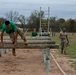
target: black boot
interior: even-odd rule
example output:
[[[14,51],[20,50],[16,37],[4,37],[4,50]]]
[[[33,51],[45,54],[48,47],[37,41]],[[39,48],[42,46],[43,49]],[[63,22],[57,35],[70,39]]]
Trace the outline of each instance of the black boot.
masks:
[[[63,47],[61,47],[61,54],[63,54]]]
[[[64,54],[67,55],[66,50],[64,50]]]
[[[61,50],[61,54],[63,54],[63,50]]]

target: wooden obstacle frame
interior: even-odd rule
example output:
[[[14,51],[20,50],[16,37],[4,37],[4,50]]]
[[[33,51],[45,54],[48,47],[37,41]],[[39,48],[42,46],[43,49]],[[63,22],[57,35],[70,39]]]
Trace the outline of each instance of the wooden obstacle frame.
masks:
[[[17,44],[14,48],[14,45],[13,45],[11,40],[8,38],[4,38],[4,42],[3,40],[4,43],[1,47],[0,45],[0,49],[7,49],[6,51],[6,53],[8,49],[13,49],[12,50],[12,53],[15,57],[16,55],[16,49],[41,49],[42,51],[43,56],[46,70],[49,71],[50,71],[50,49],[55,48],[59,48],[59,45],[55,43],[56,42],[50,39],[52,38],[48,37],[27,37],[26,40],[27,38],[28,45],[25,45],[24,41],[22,40],[20,39],[22,38],[18,38]],[[1,56],[1,52],[0,54]]]

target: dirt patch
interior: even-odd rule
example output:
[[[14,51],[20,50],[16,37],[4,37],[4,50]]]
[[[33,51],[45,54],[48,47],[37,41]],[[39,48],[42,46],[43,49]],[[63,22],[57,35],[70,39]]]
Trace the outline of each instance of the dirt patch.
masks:
[[[29,50],[28,48],[27,50],[21,49],[17,49],[16,52],[17,56],[13,56],[11,52],[11,51],[6,54],[5,54],[1,57],[0,58],[0,75],[62,75],[62,74],[56,65],[53,59],[51,58],[53,57],[50,57],[51,61],[50,65],[51,63],[51,71],[50,72],[46,72],[45,65],[43,59],[42,51],[38,49],[34,50],[34,49]],[[67,55],[60,54],[58,50],[57,49],[53,49],[52,51],[51,49],[51,52],[54,56],[59,64],[60,65],[67,75],[76,75],[76,70],[73,69],[75,68],[71,67],[72,61],[76,61],[76,59],[71,59],[66,57]]]
[[[51,64],[50,62],[51,66],[51,71],[50,72],[46,72],[45,65],[43,59],[42,51],[40,50],[33,50],[35,49],[28,50],[30,49],[26,50],[22,49],[17,49],[16,52],[17,56],[13,56],[11,52],[11,51],[6,54],[5,54],[1,57],[0,58],[0,75],[62,75],[62,74],[56,65],[52,58],[51,59]]]
[[[59,64],[65,72],[67,75],[76,75],[76,69],[75,71],[73,67],[71,67],[72,62],[70,61],[76,61],[76,59],[67,58],[66,56],[68,55],[66,55],[60,54],[58,50],[56,49],[51,50],[52,53],[56,59]]]

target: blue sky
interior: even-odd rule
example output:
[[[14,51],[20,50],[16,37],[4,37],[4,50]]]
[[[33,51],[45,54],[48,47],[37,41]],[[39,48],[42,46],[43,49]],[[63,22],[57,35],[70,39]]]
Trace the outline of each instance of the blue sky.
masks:
[[[11,10],[14,11],[18,11],[20,15],[21,14],[22,14],[26,16],[27,18],[30,14],[30,13],[34,11],[35,10],[40,11],[40,7],[42,7],[42,10],[47,10],[49,6],[50,8],[50,16],[54,16],[60,18],[65,18],[66,19],[71,18],[75,19],[76,17],[76,0],[0,0],[0,17],[4,17],[6,12],[11,11]]]

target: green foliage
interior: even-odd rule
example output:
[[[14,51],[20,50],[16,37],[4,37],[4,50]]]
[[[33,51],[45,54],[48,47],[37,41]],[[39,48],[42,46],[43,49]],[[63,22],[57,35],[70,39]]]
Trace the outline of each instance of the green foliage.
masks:
[[[62,24],[62,28],[64,28],[68,29],[68,28],[70,24],[68,20],[66,21]]]
[[[32,12],[28,20],[28,24],[30,29],[33,30],[35,28],[36,28],[38,32],[39,28],[40,18],[40,12],[36,11],[35,11],[33,12]],[[41,17],[45,16],[44,15],[44,12],[42,10],[41,12]]]
[[[59,27],[59,28],[63,28],[62,24],[66,22],[65,21],[63,18],[61,18],[57,20]]]
[[[58,22],[56,17],[50,17],[50,25],[52,32],[60,31],[59,30],[60,28],[59,23],[60,22]]]
[[[72,65],[70,66],[74,67],[75,71],[76,69],[76,61],[73,61]]]
[[[65,19],[61,18],[57,20],[60,22],[58,23],[63,24],[65,21]]]
[[[75,21],[72,19],[71,18],[69,22],[70,22],[69,28],[71,32],[74,32],[75,30]]]
[[[56,17],[50,17],[50,25],[51,27],[54,26],[56,25],[54,24],[56,21]]]

